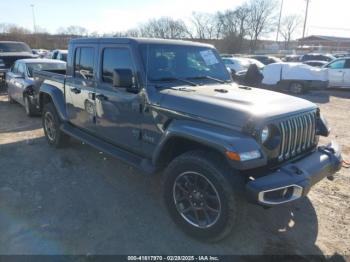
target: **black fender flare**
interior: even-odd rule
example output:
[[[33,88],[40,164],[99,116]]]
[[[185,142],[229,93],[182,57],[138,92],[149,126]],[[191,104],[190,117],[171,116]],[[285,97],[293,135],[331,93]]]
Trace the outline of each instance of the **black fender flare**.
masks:
[[[45,83],[40,86],[39,94],[39,98],[40,110],[42,111],[44,104],[44,98],[45,96],[49,96],[54,105],[59,116],[62,121],[66,121],[68,120],[68,116],[67,114],[65,101],[64,97],[64,93],[58,88],[52,85],[46,84]]]

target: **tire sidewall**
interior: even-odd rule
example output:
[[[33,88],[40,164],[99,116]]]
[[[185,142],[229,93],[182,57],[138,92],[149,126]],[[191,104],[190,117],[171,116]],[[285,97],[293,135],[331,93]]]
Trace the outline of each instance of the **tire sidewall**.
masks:
[[[166,171],[163,186],[165,203],[171,216],[178,225],[187,233],[195,237],[210,241],[212,240],[216,240],[217,236],[224,234],[225,231],[230,231],[236,219],[236,214],[237,210],[233,210],[236,205],[236,200],[230,183],[217,168],[208,162],[201,159],[190,157],[180,159],[180,161],[176,160],[172,163],[170,165]],[[218,221],[210,227],[205,229],[196,227],[186,221],[177,210],[173,197],[173,187],[177,177],[181,174],[188,171],[191,171],[199,173],[204,176],[213,184],[219,195],[221,206],[221,212]]]
[[[51,103],[44,105],[44,108],[42,116],[42,123],[46,139],[49,144],[49,145],[57,147],[59,145],[59,141],[61,133],[59,128],[60,124],[60,122],[56,112],[52,104]],[[54,125],[56,132],[55,139],[53,140],[50,139],[47,133],[46,128],[45,122],[45,118],[48,113],[51,114],[51,115],[53,119]]]

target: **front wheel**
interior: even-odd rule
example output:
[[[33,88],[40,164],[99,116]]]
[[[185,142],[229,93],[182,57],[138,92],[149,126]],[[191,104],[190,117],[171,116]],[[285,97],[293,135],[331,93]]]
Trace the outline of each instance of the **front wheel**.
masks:
[[[222,239],[228,235],[237,224],[245,206],[238,191],[233,189],[239,184],[233,185],[225,176],[238,176],[238,174],[230,173],[230,169],[223,168],[222,161],[214,155],[199,151],[193,151],[184,154],[173,160],[165,171],[164,184],[164,197],[165,203],[172,218],[186,233],[194,237],[207,241],[217,241]]]
[[[54,106],[52,103],[49,103],[44,106],[42,117],[43,128],[44,130],[45,136],[49,144],[50,145],[54,147],[58,148],[62,147],[66,145],[69,139],[69,136],[68,136],[60,130],[60,126],[61,122]]]

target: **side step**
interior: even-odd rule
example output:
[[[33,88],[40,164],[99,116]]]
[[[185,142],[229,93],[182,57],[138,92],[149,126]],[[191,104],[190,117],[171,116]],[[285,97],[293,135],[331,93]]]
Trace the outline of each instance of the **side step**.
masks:
[[[138,169],[142,172],[149,175],[155,173],[156,169],[150,160],[137,156],[137,155],[112,145],[106,142],[86,133],[75,127],[67,123],[65,123],[60,126],[61,130],[68,135],[97,149],[118,159],[125,162],[127,164]]]

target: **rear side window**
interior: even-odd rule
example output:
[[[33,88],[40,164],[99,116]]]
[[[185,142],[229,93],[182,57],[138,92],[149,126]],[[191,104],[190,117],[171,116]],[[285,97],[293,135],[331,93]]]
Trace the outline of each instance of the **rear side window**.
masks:
[[[90,80],[94,78],[94,73],[93,69],[94,65],[94,48],[86,47],[82,47],[80,48],[76,48],[74,63],[74,75],[75,77]]]
[[[131,54],[129,49],[125,48],[106,48],[103,50],[102,67],[102,81],[108,83],[112,83],[113,81],[113,71],[116,69],[129,69],[133,71],[133,64]]]

